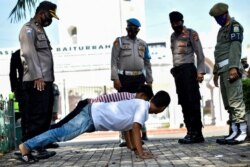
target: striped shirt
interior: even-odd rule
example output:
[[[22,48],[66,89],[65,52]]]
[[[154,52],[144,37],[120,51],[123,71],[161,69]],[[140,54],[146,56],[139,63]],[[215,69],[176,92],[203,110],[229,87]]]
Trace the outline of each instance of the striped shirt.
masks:
[[[104,95],[98,96],[97,98],[93,99],[90,100],[91,103],[100,102],[114,102],[118,101],[127,100],[134,99],[136,95],[136,93],[122,92],[118,92],[120,93],[115,93]]]

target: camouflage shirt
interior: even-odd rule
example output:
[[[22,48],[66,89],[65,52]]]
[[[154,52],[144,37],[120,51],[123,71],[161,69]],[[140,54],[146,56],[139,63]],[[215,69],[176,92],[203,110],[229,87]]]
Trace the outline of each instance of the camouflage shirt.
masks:
[[[230,23],[220,28],[217,37],[217,43],[215,47],[214,55],[215,59],[215,64],[213,72],[215,74],[219,74],[217,73],[228,71],[228,69],[233,68],[237,68],[239,69],[241,65],[241,55],[243,36],[243,27],[233,18],[231,18]],[[227,59],[229,59],[228,64],[220,68],[218,67],[218,63],[219,63]]]

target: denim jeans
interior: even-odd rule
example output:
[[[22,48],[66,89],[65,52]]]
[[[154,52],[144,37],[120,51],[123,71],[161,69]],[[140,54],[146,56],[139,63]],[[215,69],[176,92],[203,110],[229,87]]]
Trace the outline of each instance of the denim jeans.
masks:
[[[87,132],[91,132],[95,131],[95,129],[93,121],[91,114],[91,104],[88,104],[87,106],[82,109],[80,113],[68,122],[66,123],[62,126],[61,127],[49,130],[24,142],[25,147],[31,150],[44,147],[45,146],[50,143],[63,141],[67,141],[72,139],[83,133]]]

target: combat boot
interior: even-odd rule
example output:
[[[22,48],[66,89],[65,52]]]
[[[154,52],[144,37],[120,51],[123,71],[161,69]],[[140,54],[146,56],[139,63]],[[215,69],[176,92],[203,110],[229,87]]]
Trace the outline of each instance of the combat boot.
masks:
[[[202,133],[195,131],[194,132],[190,132],[192,133],[186,138],[181,139],[183,140],[179,140],[179,143],[182,144],[190,144],[197,143],[201,143],[205,141],[203,136]]]
[[[238,124],[238,133],[236,137],[233,138],[235,139],[227,141],[227,144],[232,145],[240,144],[245,142],[247,138],[247,124],[246,122],[242,122]]]
[[[238,128],[235,122],[234,121],[231,125],[231,130],[228,136],[224,136],[226,137],[220,139],[216,139],[216,143],[221,144],[227,144],[228,142],[228,141],[232,140],[237,136],[238,132]]]
[[[178,143],[183,143],[186,141],[184,140],[190,139],[191,133],[191,128],[190,127],[188,128],[187,126],[187,133],[185,137],[178,140]]]

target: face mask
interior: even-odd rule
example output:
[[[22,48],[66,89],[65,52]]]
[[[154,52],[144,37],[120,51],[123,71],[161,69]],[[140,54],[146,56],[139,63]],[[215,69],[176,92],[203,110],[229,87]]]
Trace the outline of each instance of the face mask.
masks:
[[[45,13],[43,18],[42,19],[42,26],[45,27],[49,26],[52,22],[52,17],[48,14],[50,13]]]
[[[246,69],[249,67],[249,64],[245,63],[247,64],[243,64],[243,68]]]
[[[226,15],[222,15],[215,17],[216,22],[221,26],[223,27],[226,23],[227,19]]]
[[[127,29],[128,35],[131,39],[135,39],[139,31],[139,28],[135,27],[137,28],[133,27],[128,27]]]
[[[183,29],[183,25],[177,25],[179,26],[174,26],[172,27],[175,32],[175,33],[180,34],[181,33]]]

